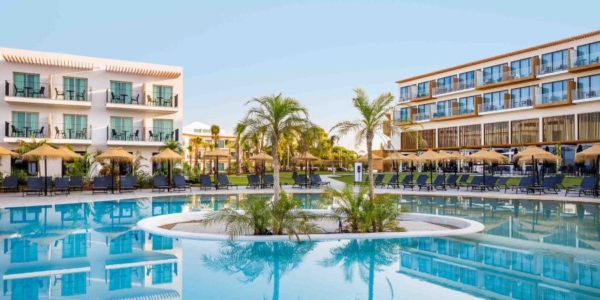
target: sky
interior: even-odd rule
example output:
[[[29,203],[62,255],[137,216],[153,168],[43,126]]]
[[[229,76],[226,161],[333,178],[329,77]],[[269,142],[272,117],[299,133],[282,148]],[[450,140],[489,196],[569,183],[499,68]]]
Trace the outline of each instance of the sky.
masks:
[[[359,118],[351,104],[355,88],[362,87],[372,98],[389,91],[397,97],[400,89],[395,80],[599,29],[600,21],[597,14],[600,4],[597,0],[581,1],[525,1],[521,0],[485,1],[410,0],[396,1],[263,1],[259,0],[183,1],[114,1],[39,0],[35,1],[1,1],[0,46],[182,66],[184,70],[184,125],[196,121],[217,125],[229,132],[248,109],[245,103],[255,97],[281,93],[285,96],[295,98],[308,108],[311,120],[328,130],[339,121]],[[341,141],[342,146],[354,147],[354,138],[348,137]]]

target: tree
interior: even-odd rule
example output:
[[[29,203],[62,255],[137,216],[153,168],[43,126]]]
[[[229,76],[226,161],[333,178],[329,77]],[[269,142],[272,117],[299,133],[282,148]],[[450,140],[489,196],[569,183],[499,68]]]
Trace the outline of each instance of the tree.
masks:
[[[232,168],[231,167],[231,148],[233,147],[234,141],[232,140],[225,140],[225,147],[227,148],[228,152],[228,169]]]
[[[235,128],[234,131],[235,137],[236,159],[236,174],[239,175],[241,174],[241,159],[243,155],[239,152],[241,152],[241,145],[243,144],[242,135],[245,130],[245,126],[241,123],[237,123]]]
[[[43,139],[37,140],[35,138],[31,138],[30,142],[23,140],[19,140],[17,141],[18,145],[17,152],[22,155],[28,152],[36,149],[41,146],[47,143],[48,145],[47,140]],[[39,158],[36,162],[36,170],[40,171],[40,161]],[[49,145],[53,147],[55,146]]]
[[[165,149],[169,149],[179,154],[183,154],[184,152],[183,146],[178,141],[172,140],[167,140],[160,148],[161,151]]]
[[[200,137],[195,137],[191,139],[190,140],[190,145],[192,145],[194,149],[195,165],[196,168],[198,168],[198,162],[199,150],[202,146],[204,142],[204,140]]]
[[[216,148],[219,148],[218,142],[220,133],[220,127],[217,125],[211,125],[210,129],[211,133],[211,136],[213,140],[215,149]]]
[[[273,160],[274,186],[274,201],[278,201],[280,197],[280,186],[279,169],[280,165],[278,149],[279,141],[282,136],[288,134],[298,134],[304,129],[312,125],[308,119],[308,110],[296,100],[288,97],[283,97],[281,94],[252,99],[245,104],[257,104],[257,106],[249,109],[245,117],[241,122],[245,127],[244,136],[250,136],[257,135],[266,137],[272,146],[271,153]]]
[[[189,143],[187,147],[187,151],[189,154],[189,163],[190,167],[192,165],[192,161],[194,154],[194,147],[190,142],[190,145]]]
[[[375,200],[374,193],[373,171],[372,162],[372,156],[373,140],[376,134],[380,134],[389,120],[386,114],[389,111],[394,100],[394,96],[390,93],[382,94],[372,102],[362,89],[358,88],[354,90],[357,95],[352,99],[353,105],[359,112],[361,118],[350,121],[343,121],[338,123],[332,127],[331,131],[335,131],[341,136],[354,132],[356,145],[360,145],[364,141],[366,141],[367,153],[368,180],[369,194],[371,200]],[[392,126],[391,131],[396,132],[403,131],[411,133],[411,136],[416,136],[415,132],[405,127]]]

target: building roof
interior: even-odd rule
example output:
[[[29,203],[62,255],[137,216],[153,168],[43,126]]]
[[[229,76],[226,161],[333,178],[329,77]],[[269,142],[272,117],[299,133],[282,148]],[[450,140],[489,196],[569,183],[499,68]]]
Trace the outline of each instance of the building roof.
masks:
[[[598,35],[600,35],[600,29],[595,31],[590,32],[583,34],[574,36],[567,38],[522,49],[482,59],[451,67],[427,73],[396,81],[397,84],[408,82],[419,79],[464,68],[500,59],[542,49],[564,44]]]
[[[182,129],[183,134],[192,135],[201,135],[206,136],[206,135],[210,136],[210,127],[213,125],[209,125],[198,121],[195,121],[183,127],[183,131]],[[222,126],[220,126],[220,134],[218,134],[222,137],[234,137],[234,136],[231,132],[227,130]],[[206,133],[199,133],[194,131],[197,129],[201,129],[208,130],[208,132]]]

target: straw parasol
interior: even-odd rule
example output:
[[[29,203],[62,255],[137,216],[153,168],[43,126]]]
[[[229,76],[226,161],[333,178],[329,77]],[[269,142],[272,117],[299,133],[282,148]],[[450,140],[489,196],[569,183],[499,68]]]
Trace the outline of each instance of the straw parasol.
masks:
[[[109,148],[109,150],[95,157],[95,161],[100,162],[105,160],[109,160],[112,165],[112,169],[114,169],[114,163],[132,163],[134,159],[133,155],[127,152],[120,147],[112,147],[114,148]],[[111,173],[111,192],[114,193],[114,177]]]
[[[265,162],[269,161],[273,161],[273,157],[269,155],[265,152],[263,150],[263,152],[256,154],[248,158],[250,160],[256,161],[258,162],[262,162],[262,170],[260,175],[261,181],[261,186],[263,183],[265,166]]]
[[[414,162],[418,162],[420,160],[418,156],[413,153],[410,153],[405,156],[404,155],[403,161],[410,162],[411,164],[411,168],[410,173],[412,176],[413,172],[413,164]]]
[[[14,152],[2,147],[0,147],[0,156],[5,156],[18,157],[19,155],[18,153]]]
[[[358,162],[366,163],[368,162],[368,158],[367,154],[365,154],[357,159]],[[382,160],[383,158],[373,153],[372,154],[372,160]]]
[[[309,175],[308,174],[308,163],[310,162],[317,161],[320,159],[307,152],[305,152],[301,154],[293,158],[292,157],[292,161],[299,163],[300,162],[304,162],[306,165],[305,172],[305,176]]]
[[[382,160],[387,161],[392,161],[392,165],[395,162],[401,162],[404,158],[406,156],[401,155],[400,153],[394,152]],[[399,169],[399,164],[397,164],[396,167],[396,173],[397,179],[398,181]]]
[[[153,162],[167,162],[168,164],[168,174],[169,181],[170,183],[171,179],[172,170],[171,170],[173,161],[174,162],[180,162],[184,160],[184,158],[181,154],[177,153],[171,149],[167,148],[165,148],[158,154],[152,157],[151,160]]]
[[[429,150],[419,156],[419,160],[423,162],[429,162],[431,166],[431,164],[438,161],[443,160],[443,156],[436,152],[430,149]],[[433,168],[430,168],[430,183],[433,184]]]
[[[591,160],[595,161],[596,165],[596,169],[597,169],[600,164],[600,143],[595,143],[593,146],[583,151],[576,153],[575,157],[575,161],[578,163],[584,162],[587,160]],[[598,172],[596,171],[596,176],[598,176]]]
[[[71,161],[77,159],[81,159],[84,157],[79,154],[74,152],[67,148],[63,146],[62,146],[56,149],[65,155],[65,158],[62,159],[66,161]]]
[[[561,158],[541,148],[534,146],[529,146],[524,150],[513,156],[513,159],[519,163],[522,164],[530,162],[532,165],[532,169],[534,176],[537,172],[536,167],[536,161],[550,162],[554,162],[562,160]],[[539,184],[539,173],[537,177]]]
[[[44,169],[45,173],[44,180],[44,194],[47,195],[48,188],[47,183],[47,158],[56,158],[65,159],[69,157],[47,144],[44,144],[39,147],[26,153],[22,156],[24,160],[31,160],[44,159]]]
[[[503,163],[508,162],[508,158],[505,156],[498,153],[494,151],[487,151],[486,149],[482,149],[474,154],[469,155],[464,158],[466,161],[475,163],[480,162],[484,164],[483,173],[483,178],[485,183],[485,165],[488,163]]]
[[[220,157],[229,157],[230,154],[229,151],[224,150],[220,149],[216,149],[205,153],[204,158],[211,158],[216,160],[215,165],[214,170],[215,168],[214,177],[214,181],[216,185],[217,183],[218,185],[218,178],[217,180],[218,171],[218,162]]]

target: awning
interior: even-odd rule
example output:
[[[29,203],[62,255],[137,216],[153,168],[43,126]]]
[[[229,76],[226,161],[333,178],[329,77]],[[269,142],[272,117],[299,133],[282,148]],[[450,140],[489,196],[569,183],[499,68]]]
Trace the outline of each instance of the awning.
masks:
[[[73,69],[92,70],[94,66],[93,63],[80,61],[68,60],[55,59],[44,57],[40,57],[19,55],[7,54],[2,55],[6,62],[13,63],[26,64],[43,66],[54,67],[59,67]]]
[[[151,69],[130,67],[124,66],[111,65],[107,65],[106,70],[107,72],[127,74],[136,75],[157,77],[173,79],[178,78],[181,74],[181,72],[162,70]]]

